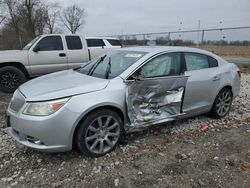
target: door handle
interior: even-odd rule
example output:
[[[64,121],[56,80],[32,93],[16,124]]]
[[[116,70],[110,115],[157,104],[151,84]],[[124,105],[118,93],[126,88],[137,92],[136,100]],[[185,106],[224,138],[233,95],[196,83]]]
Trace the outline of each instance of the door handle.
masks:
[[[212,81],[219,81],[220,79],[220,77],[218,76],[214,76],[216,77],[213,77]]]
[[[65,57],[67,55],[64,53],[59,53],[60,58],[61,57]]]

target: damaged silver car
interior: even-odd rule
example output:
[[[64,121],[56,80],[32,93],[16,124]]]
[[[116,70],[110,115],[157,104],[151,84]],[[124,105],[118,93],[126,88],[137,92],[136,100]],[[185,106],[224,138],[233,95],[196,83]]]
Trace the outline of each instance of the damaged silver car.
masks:
[[[238,94],[240,89],[240,72],[236,65],[227,62],[216,55],[203,50],[180,47],[140,47],[136,48],[126,48],[111,52],[91,61],[86,65],[73,70],[64,71],[51,74],[34,79],[22,85],[15,92],[7,110],[7,123],[10,128],[10,133],[15,140],[28,147],[43,151],[56,152],[71,150],[74,144],[86,156],[98,157],[112,151],[119,142],[124,132],[140,130],[152,125],[205,113],[209,113],[218,118],[222,118],[229,113],[232,101]]]

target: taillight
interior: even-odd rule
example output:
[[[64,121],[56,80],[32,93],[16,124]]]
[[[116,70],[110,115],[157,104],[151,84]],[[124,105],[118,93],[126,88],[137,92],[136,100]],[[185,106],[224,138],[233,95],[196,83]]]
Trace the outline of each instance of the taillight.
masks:
[[[239,69],[237,72],[239,77],[241,78],[241,71]]]

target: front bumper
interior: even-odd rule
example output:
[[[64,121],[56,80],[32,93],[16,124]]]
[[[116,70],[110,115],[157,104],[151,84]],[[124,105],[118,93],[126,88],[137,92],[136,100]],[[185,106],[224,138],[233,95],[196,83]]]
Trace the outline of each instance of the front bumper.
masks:
[[[7,119],[8,119],[10,128],[9,133],[15,140],[21,144],[33,149],[41,151],[50,152],[60,152],[67,151],[72,149],[72,143],[73,137],[72,133],[74,128],[74,122],[78,119],[77,114],[73,113],[66,108],[63,108],[54,114],[47,116],[42,117],[25,115],[21,113],[23,110],[22,108],[18,113],[12,111],[9,106],[6,112]]]

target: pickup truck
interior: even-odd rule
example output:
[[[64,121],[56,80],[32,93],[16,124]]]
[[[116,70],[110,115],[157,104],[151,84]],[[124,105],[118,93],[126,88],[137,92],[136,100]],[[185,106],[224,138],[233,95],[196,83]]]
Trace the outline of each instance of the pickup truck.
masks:
[[[0,91],[6,92],[10,93],[15,91],[17,87],[26,81],[27,79],[50,73],[62,70],[68,69],[72,69],[78,67],[84,63],[86,63],[93,58],[100,55],[105,52],[114,48],[107,46],[103,46],[100,48],[96,48],[93,46],[97,40],[91,42],[92,46],[88,48],[88,44],[85,38],[80,35],[70,34],[50,34],[38,36],[29,43],[21,50],[0,51]]]

